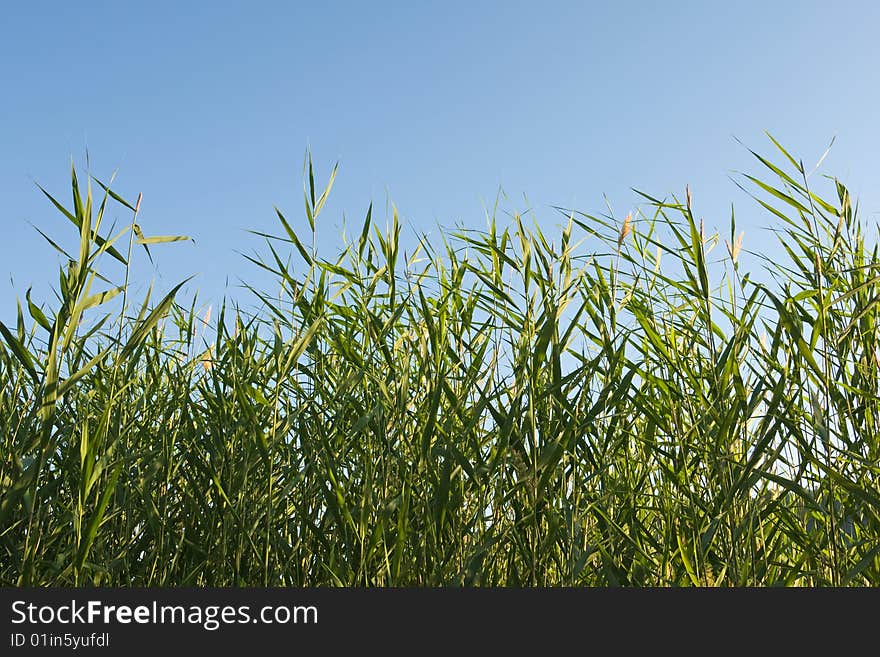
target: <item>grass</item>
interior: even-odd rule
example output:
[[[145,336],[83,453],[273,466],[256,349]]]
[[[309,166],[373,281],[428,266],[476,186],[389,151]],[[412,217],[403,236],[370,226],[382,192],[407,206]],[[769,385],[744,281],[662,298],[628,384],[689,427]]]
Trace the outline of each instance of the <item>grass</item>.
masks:
[[[84,186],[72,175],[72,206],[47,197],[79,235],[79,248],[61,269],[56,303],[39,306],[27,295],[14,326],[0,325],[0,582],[6,585],[229,586],[472,586],[824,586],[880,584],[880,418],[878,332],[880,260],[846,187],[829,177],[817,193],[801,163],[776,143],[778,163],[756,154],[770,181],[744,175],[741,183],[764,209],[788,260],[752,253],[762,275],[744,271],[743,254],[757,236],[741,234],[731,214],[729,235],[707,234],[687,191],[682,198],[646,199],[641,211],[624,219],[562,210],[563,226],[551,236],[517,214],[508,225],[448,232],[403,255],[396,213],[386,231],[374,226],[368,211],[360,235],[329,259],[315,250],[314,225],[333,182],[320,194],[309,159],[305,191],[307,231],[277,211],[279,235],[262,235],[264,255],[248,259],[275,276],[277,290],[253,290],[261,309],[254,314],[225,302],[214,317],[176,298],[180,285],[159,300],[130,298],[127,265],[145,249],[183,237],[145,237],[137,224],[138,203],[129,203],[96,179]],[[106,234],[103,216],[108,204],[123,208],[132,219],[117,235]],[[125,270],[118,286],[106,272],[114,260]]]

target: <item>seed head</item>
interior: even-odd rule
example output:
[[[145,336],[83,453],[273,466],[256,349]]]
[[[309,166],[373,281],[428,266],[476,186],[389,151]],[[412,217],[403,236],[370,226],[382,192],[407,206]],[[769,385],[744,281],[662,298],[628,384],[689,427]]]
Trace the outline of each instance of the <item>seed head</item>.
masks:
[[[728,241],[724,240],[726,245],[729,253],[733,262],[736,263],[738,259],[738,255],[740,251],[742,242],[744,235],[744,231],[742,231],[732,246]]]
[[[618,247],[620,247],[627,235],[632,232],[631,222],[632,218],[632,213],[629,213],[626,217],[624,221],[619,234],[618,243]]]

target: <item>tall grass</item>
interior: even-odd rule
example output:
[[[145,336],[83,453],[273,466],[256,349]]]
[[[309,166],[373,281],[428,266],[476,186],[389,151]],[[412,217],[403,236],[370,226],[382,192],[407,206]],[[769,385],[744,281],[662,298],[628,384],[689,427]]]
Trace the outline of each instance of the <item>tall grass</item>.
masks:
[[[128,264],[145,248],[181,237],[145,237],[137,223],[138,209],[97,180],[84,187],[72,176],[72,206],[46,195],[79,234],[79,250],[60,271],[58,301],[41,307],[27,295],[15,326],[0,325],[0,582],[16,585],[377,585],[626,586],[880,585],[880,399],[877,321],[880,277],[876,239],[867,236],[846,187],[832,179],[817,193],[803,165],[777,144],[781,165],[757,155],[771,182],[747,175],[742,182],[763,208],[788,260],[753,251],[763,276],[744,271],[743,255],[764,237],[740,233],[731,214],[729,235],[708,234],[689,194],[665,200],[646,197],[642,211],[624,218],[560,210],[562,228],[551,235],[517,213],[507,224],[420,238],[412,254],[404,254],[397,215],[380,231],[368,211],[359,235],[329,259],[315,250],[315,224],[333,180],[321,194],[308,160],[305,221],[292,221],[278,210],[279,235],[262,235],[264,255],[248,259],[277,278],[277,290],[255,290],[258,313],[225,303],[213,316],[176,298],[180,285],[157,302],[130,298]],[[130,212],[131,222],[117,235],[104,235],[102,218],[109,203]],[[103,274],[107,260],[116,260],[125,272],[117,286]]]

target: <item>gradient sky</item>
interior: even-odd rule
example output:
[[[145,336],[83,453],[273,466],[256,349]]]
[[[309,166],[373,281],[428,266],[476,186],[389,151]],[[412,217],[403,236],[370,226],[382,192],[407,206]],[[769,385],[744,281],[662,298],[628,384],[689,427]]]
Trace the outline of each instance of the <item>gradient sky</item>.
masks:
[[[243,295],[236,287],[241,278],[270,290],[273,285],[237,252],[266,251],[246,230],[278,231],[272,207],[277,204],[297,226],[306,227],[302,198],[302,165],[307,146],[312,150],[320,181],[339,160],[337,184],[320,220],[320,244],[333,256],[343,215],[357,227],[371,199],[383,220],[389,198],[397,206],[410,233],[455,225],[485,227],[484,211],[502,187],[510,197],[506,209],[534,208],[537,221],[550,228],[562,221],[550,204],[602,213],[605,194],[621,217],[638,203],[632,186],[659,197],[692,188],[695,208],[711,228],[726,230],[731,201],[747,234],[743,248],[772,248],[770,235],[757,229],[772,222],[730,179],[734,171],[760,172],[759,165],[734,138],[765,154],[772,151],[765,129],[810,166],[837,137],[822,170],[841,177],[860,199],[863,219],[878,219],[878,91],[880,87],[880,5],[874,2],[445,2],[428,3],[182,2],[7,2],[0,25],[0,150],[0,190],[5,240],[0,241],[0,315],[6,317],[30,284],[39,300],[50,300],[60,258],[29,224],[70,245],[73,231],[34,187],[36,181],[69,203],[69,161],[85,168],[88,150],[92,172],[103,180],[118,167],[116,190],[130,200],[144,193],[140,222],[147,234],[185,233],[197,241],[155,249],[155,269],[139,257],[135,275],[141,288],[153,277],[163,290],[190,274],[203,302]],[[116,210],[110,217],[125,222],[129,217]]]

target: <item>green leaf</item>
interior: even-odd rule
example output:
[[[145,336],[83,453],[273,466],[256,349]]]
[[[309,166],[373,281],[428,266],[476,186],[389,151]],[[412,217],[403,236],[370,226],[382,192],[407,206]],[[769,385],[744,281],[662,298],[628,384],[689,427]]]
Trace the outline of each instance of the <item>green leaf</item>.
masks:
[[[51,195],[41,186],[38,183],[37,186],[40,190],[64,216],[70,220],[79,230],[82,226],[82,222],[65,208]],[[115,248],[111,247],[106,250],[109,254],[124,265],[128,265],[126,260]],[[103,245],[105,240],[97,234],[92,237],[99,246]]]
[[[31,288],[28,288],[26,294],[26,298],[30,315],[42,328],[51,333],[52,329],[52,326],[41,309],[34,304],[31,299]]]
[[[164,236],[142,237],[137,237],[136,243],[144,245],[166,243],[182,241],[192,241],[191,237],[177,235],[179,236]]]
[[[123,349],[124,354],[131,353],[135,348],[141,344],[159,320],[167,314],[179,289],[193,277],[189,277],[174,287],[146,317],[138,325],[129,338]]]
[[[78,567],[82,568],[96,537],[98,529],[103,521],[111,497],[115,491],[116,485],[119,475],[122,470],[122,463],[118,463],[114,468],[105,486],[98,504],[89,521],[81,543],[78,558]]]
[[[124,287],[117,287],[112,289],[91,295],[81,300],[75,307],[74,314],[80,313],[92,307],[104,304],[116,296],[123,291]]]
[[[0,331],[13,353],[35,382],[38,383],[39,381],[37,372],[30,354],[24,346],[9,330],[2,321],[0,324]]]

